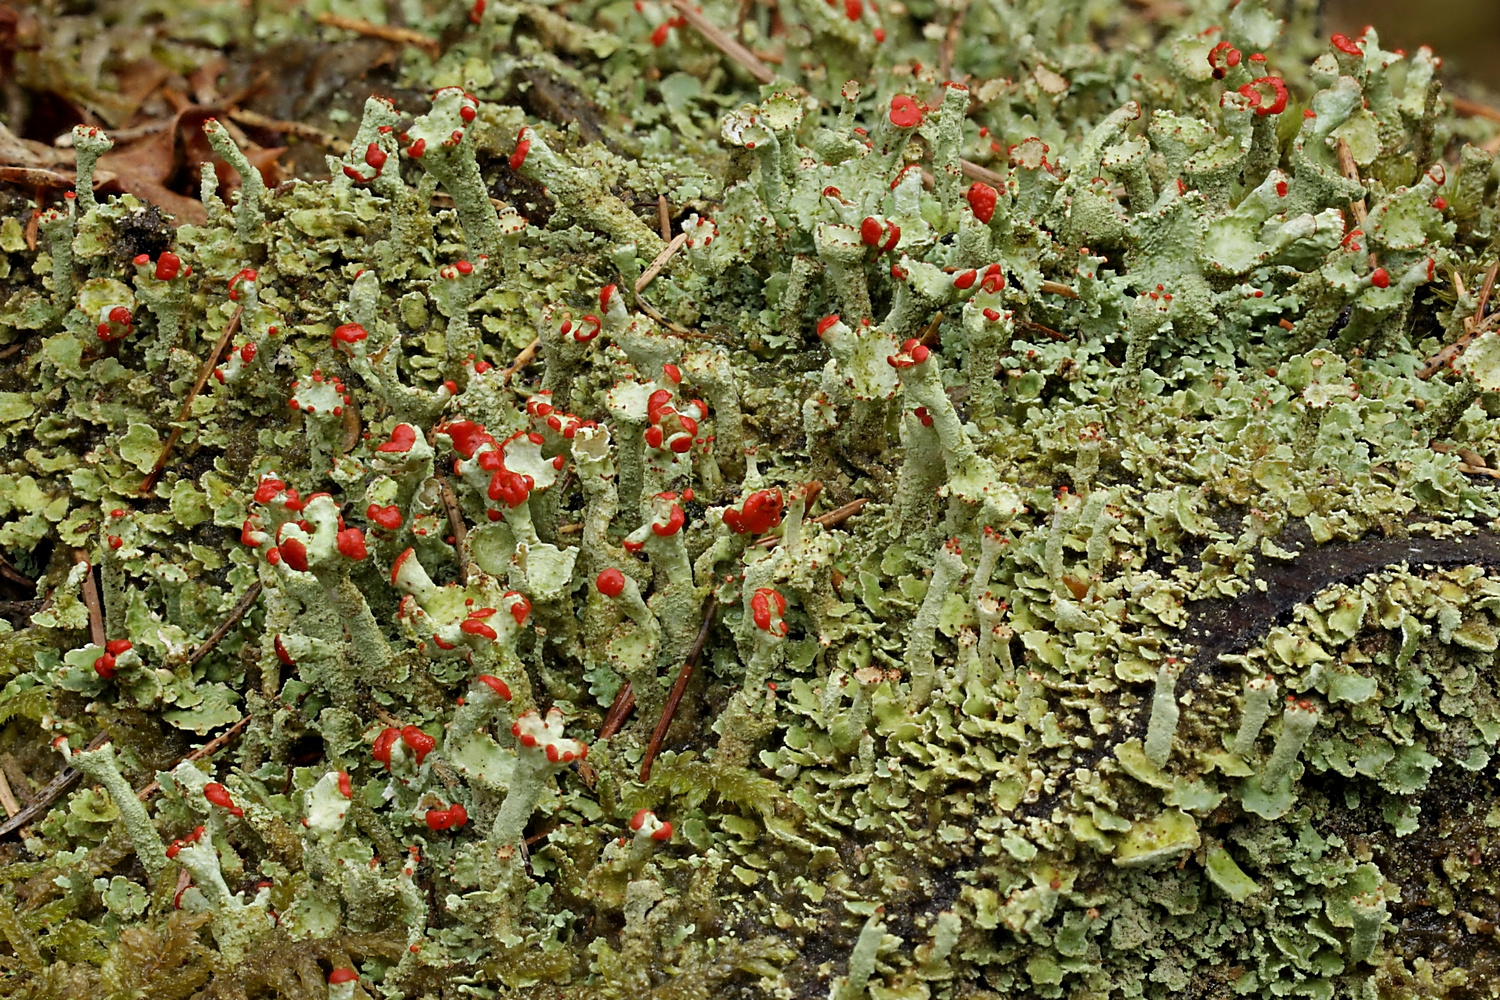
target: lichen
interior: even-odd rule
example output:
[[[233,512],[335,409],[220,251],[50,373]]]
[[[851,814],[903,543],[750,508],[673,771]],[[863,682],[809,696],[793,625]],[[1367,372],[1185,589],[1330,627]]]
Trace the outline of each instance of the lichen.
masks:
[[[150,254],[117,250],[141,200],[87,188],[104,133],[75,130],[80,191],[39,215],[37,247],[0,226],[0,445],[0,548],[46,599],[0,637],[0,749],[25,761],[28,799],[67,762],[82,780],[27,821],[0,861],[6,995],[315,996],[873,997],[1488,996],[1500,981],[1493,856],[1500,797],[1488,770],[1500,739],[1500,494],[1498,337],[1478,314],[1497,218],[1485,124],[1451,116],[1435,85],[1436,56],[1383,51],[1376,33],[1318,38],[1310,2],[1192,0],[1147,18],[1101,0],[976,5],[948,43],[928,7],[802,4],[777,9],[784,59],[765,86],[750,86],[667,4],[544,9],[482,1],[423,15],[448,48],[401,65],[421,108],[373,97],[330,177],[266,186],[226,125],[209,121],[206,141],[241,177],[227,203],[203,170],[205,217]],[[537,113],[539,79],[601,102],[570,125]],[[732,24],[732,5],[712,3],[697,16]],[[257,38],[291,30],[268,13]]]

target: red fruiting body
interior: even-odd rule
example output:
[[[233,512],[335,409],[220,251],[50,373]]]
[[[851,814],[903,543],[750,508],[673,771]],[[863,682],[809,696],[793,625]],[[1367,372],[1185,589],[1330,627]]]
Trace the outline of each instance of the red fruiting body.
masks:
[[[1448,206],[1448,202],[1443,197],[1439,196],[1433,199],[1432,204],[1433,207],[1440,212],[1445,211]]]
[[[667,525],[662,525],[652,522],[651,529],[654,534],[660,537],[668,537],[677,533],[684,524],[685,516],[680,506],[673,502],[669,513]]]
[[[112,680],[116,672],[116,658],[112,655],[106,653],[95,659],[93,667],[99,677],[105,680]]]
[[[967,194],[967,200],[972,212],[981,223],[988,224],[991,220],[997,204],[998,194],[994,188],[983,182],[977,181],[970,185]]]
[[[227,788],[223,784],[216,782],[209,782],[204,787],[204,797],[212,804],[225,809],[238,818],[243,816],[243,810],[234,803]]]
[[[1001,289],[1004,284],[1004,276],[999,264],[991,264],[985,269],[981,283],[982,290],[993,294]]]
[[[529,140],[524,138],[518,138],[514,151],[508,160],[510,168],[514,171],[519,171],[523,165],[528,154],[531,145]]]
[[[386,728],[375,739],[372,749],[372,756],[389,770],[391,766],[391,749],[401,737],[401,731],[395,728]]]
[[[819,337],[824,336],[829,329],[840,321],[840,317],[835,314],[824,317],[817,325],[816,331]]]
[[[150,259],[149,254],[143,253],[133,258],[133,264],[137,266],[143,266],[150,263]]]
[[[517,592],[512,591],[506,593],[506,597],[515,597],[519,599],[510,607],[510,613],[518,626],[524,626],[532,610],[532,606],[529,600]]]
[[[517,507],[526,502],[534,485],[532,477],[505,469],[500,469],[494,473],[487,491],[491,500],[502,501],[512,508]]]
[[[328,984],[340,984],[348,982],[357,982],[360,978],[352,968],[338,968],[329,973],[328,980]]]
[[[359,528],[347,528],[338,532],[336,536],[337,548],[342,555],[352,560],[361,561],[367,556],[367,549],[364,534]]]
[[[876,246],[880,241],[883,231],[880,221],[873,217],[866,217],[861,224],[860,230],[862,243],[869,246]]]
[[[450,818],[449,824],[449,828],[457,828],[466,824],[468,817],[467,812],[464,806],[458,803],[453,803],[448,810]]]
[[[273,476],[265,476],[260,480],[254,495],[255,501],[259,503],[267,503],[278,493],[286,490],[286,484]]]
[[[1364,54],[1356,41],[1341,33],[1336,33],[1331,36],[1330,41],[1334,48],[1347,55],[1356,56],[1360,56]]]
[[[460,108],[459,114],[461,118],[466,124],[474,121],[477,116],[477,110],[472,106],[466,104]]]
[[[912,367],[925,361],[930,356],[930,350],[914,339],[910,339],[903,344],[899,353],[895,355],[888,356],[888,362],[892,367],[900,369]]]
[[[372,503],[368,507],[366,512],[368,519],[380,527],[389,530],[395,530],[400,528],[403,522],[403,518],[400,509],[395,505],[381,507]]]
[[[181,272],[181,261],[178,255],[169,251],[164,251],[157,260],[155,272],[155,277],[159,280],[165,281],[173,279]]]
[[[490,674],[481,674],[475,680],[486,685],[498,696],[507,702],[512,699],[512,694],[508,686],[502,679]]]
[[[364,160],[366,164],[376,170],[376,176],[379,176],[387,159],[387,154],[374,142],[368,144]]]
[[[196,826],[189,836],[175,840],[166,850],[166,857],[175,858],[183,847],[196,843],[200,840],[206,829],[205,826]]]
[[[901,233],[900,228],[893,223],[887,222],[887,239],[881,248],[882,252],[889,252],[893,250],[899,242]]]
[[[426,143],[424,138],[420,138],[411,144],[407,151],[412,158],[421,158],[425,153]]]
[[[779,630],[772,630],[772,606],[775,605],[775,613],[778,618],[785,613],[786,601],[776,590],[769,588],[760,588],[752,595],[751,606],[753,620],[757,628],[784,637],[787,633],[787,624],[781,621]]]
[[[423,763],[425,756],[435,748],[436,744],[435,739],[414,725],[409,725],[402,728],[400,732],[401,739],[413,752],[416,758],[416,762],[419,766]]]
[[[279,545],[280,551],[288,566],[295,570],[304,572],[308,570],[306,545],[299,539],[291,538],[282,541]]]
[[[600,572],[596,578],[596,589],[602,594],[611,598],[620,597],[625,587],[625,577],[619,569],[611,567]]]
[[[784,502],[780,489],[756,491],[746,498],[740,511],[729,507],[722,515],[724,524],[737,534],[762,534],[779,524],[782,518]]]
[[[921,124],[923,117],[923,112],[921,107],[913,97],[903,94],[899,94],[892,98],[889,114],[889,121],[898,128],[913,128]]]
[[[1241,57],[1240,51],[1227,41],[1220,41],[1209,51],[1208,60],[1213,69],[1213,75],[1215,79],[1223,79],[1227,69],[1240,65]]]
[[[1282,113],[1288,104],[1289,94],[1284,82],[1277,77],[1265,76],[1242,86],[1237,90],[1255,107],[1257,116],[1263,116]],[[1269,87],[1272,94],[1272,103],[1265,105],[1263,88]]]
[[[366,339],[368,335],[363,326],[353,323],[339,325],[334,331],[332,336],[334,348],[346,349],[356,343]]]
[[[978,272],[972,269],[957,274],[953,279],[953,283],[955,287],[961,290],[967,290],[972,287],[978,277]]]
[[[1384,267],[1374,269],[1371,275],[1371,282],[1375,287],[1383,289],[1389,287],[1391,279],[1389,273]]]
[[[494,444],[494,439],[485,430],[483,426],[472,421],[461,420],[445,424],[441,430],[451,439],[454,450],[465,458],[472,458],[479,447],[485,443]],[[415,441],[415,431],[407,425],[399,425],[393,433],[393,442],[403,426],[407,426],[406,434],[411,441]]]
[[[476,25],[481,24],[487,5],[487,0],[474,0],[469,16],[470,22]]]
[[[498,638],[498,634],[492,627],[477,619],[469,618],[460,623],[460,629],[465,633],[478,636],[492,641]]]
[[[395,426],[392,430],[390,440],[376,448],[377,452],[386,453],[397,453],[404,454],[410,450],[416,439],[415,429],[411,425],[403,423]]]
[[[111,640],[106,643],[106,649],[109,654],[117,656],[133,648],[133,644],[130,640],[120,639],[115,640]]]

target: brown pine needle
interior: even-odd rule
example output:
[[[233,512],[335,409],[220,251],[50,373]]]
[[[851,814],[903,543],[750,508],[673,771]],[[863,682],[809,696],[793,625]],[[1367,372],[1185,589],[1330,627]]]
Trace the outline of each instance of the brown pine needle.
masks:
[[[635,704],[634,695],[630,681],[626,681],[619,690],[603,721],[597,739],[607,739],[618,733]]]
[[[744,69],[761,84],[771,83],[775,77],[774,71],[747,48],[710,20],[696,7],[687,0],[670,0],[671,4],[685,20],[717,48]]]
[[[531,363],[535,358],[540,346],[539,338],[535,338],[519,353],[513,363],[501,372],[502,384],[507,384],[514,374]]]
[[[142,495],[151,492],[183,432],[182,423],[188,418],[193,402],[202,390],[227,345],[239,328],[243,311],[243,304],[236,308],[233,316],[200,369],[194,384],[183,405],[168,438],[152,468],[138,489]]]
[[[1495,108],[1463,97],[1454,96],[1450,98],[1453,112],[1468,117],[1479,117],[1500,122],[1500,109]]]
[[[1360,176],[1358,166],[1354,159],[1351,148],[1345,139],[1340,137],[1337,148],[1337,157],[1341,170],[1346,178],[1358,184],[1363,184]],[[1350,203],[1350,208],[1358,227],[1364,227],[1367,217],[1366,202],[1363,198]]]
[[[317,22],[333,27],[351,31],[363,36],[404,45],[409,45],[421,49],[434,58],[441,54],[441,48],[437,40],[411,29],[376,24],[359,18],[344,16],[332,13],[323,13],[317,16]]]
[[[642,761],[640,779],[643,783],[649,781],[652,766],[691,678],[698,659],[701,655],[717,611],[717,598],[711,595],[705,608],[702,625],[674,683]]]
[[[678,233],[657,256],[637,280],[634,286],[634,290],[638,295],[658,276],[665,266],[687,240],[687,233]]]
[[[687,0],[670,0],[671,4],[684,19],[708,41],[762,84],[771,83],[775,77],[774,70],[747,48],[710,20]],[[992,185],[1004,184],[1003,175],[965,159],[959,161],[963,175],[969,179],[983,181]]]
[[[82,594],[88,613],[91,640],[93,644],[102,648],[106,645],[107,638],[101,601],[91,565],[87,553],[81,549],[75,549],[73,553],[74,562],[88,567],[82,582]]]

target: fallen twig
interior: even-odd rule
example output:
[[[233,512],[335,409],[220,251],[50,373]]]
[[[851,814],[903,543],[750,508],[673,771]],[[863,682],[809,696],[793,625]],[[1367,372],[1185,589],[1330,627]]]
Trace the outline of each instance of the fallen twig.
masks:
[[[189,668],[193,667],[212,651],[233,628],[237,625],[259,597],[263,585],[257,581],[249,587],[241,598],[231,610],[228,616],[189,657],[186,664]]]
[[[15,798],[3,768],[0,768],[0,807],[4,808],[7,817],[15,816],[21,812],[21,807]]]
[[[182,423],[188,418],[193,402],[201,391],[226,347],[239,328],[243,311],[243,304],[236,308],[230,321],[201,367],[195,382],[182,407],[166,442],[152,468],[139,487],[139,492],[143,494],[150,493],[183,432]]]
[[[811,519],[809,523],[817,524],[825,528],[830,528],[840,524],[857,513],[869,502],[868,498],[859,498],[830,511]],[[777,535],[768,535],[756,540],[755,546],[768,549],[773,548],[780,543],[781,537]]]
[[[1465,333],[1453,343],[1446,346],[1425,361],[1421,368],[1416,372],[1417,377],[1424,380],[1428,379],[1438,371],[1452,363],[1480,333],[1484,331],[1499,314],[1485,314],[1497,280],[1500,275],[1500,260],[1489,268],[1481,285],[1474,314],[1464,321]],[[1461,289],[1461,281],[1455,273],[1455,281]]]
[[[193,762],[211,756],[225,746],[245,729],[252,719],[249,715],[243,717],[224,732],[200,748],[191,752],[175,763],[173,768],[185,762]],[[159,782],[154,780],[136,792],[138,800],[145,801],[160,788]]]
[[[28,824],[45,813],[53,803],[71,788],[81,777],[81,772],[65,766],[48,784],[38,791],[34,801],[0,825],[0,837],[5,837]],[[94,737],[84,749],[90,751],[97,750],[110,740],[107,732],[101,732]]]
[[[458,583],[466,586],[469,568],[466,553],[466,527],[458,501],[446,476],[439,473],[436,477],[454,539],[454,545],[458,561]]]
[[[295,136],[311,141],[341,155],[348,151],[349,143],[335,135],[311,125],[295,121],[278,119],[244,108],[235,108],[227,113],[228,117],[242,124]]]
[[[717,610],[717,598],[711,595],[705,608],[702,625],[674,683],[642,760],[640,779],[643,783],[649,780],[653,763],[674,717],[704,647]]]

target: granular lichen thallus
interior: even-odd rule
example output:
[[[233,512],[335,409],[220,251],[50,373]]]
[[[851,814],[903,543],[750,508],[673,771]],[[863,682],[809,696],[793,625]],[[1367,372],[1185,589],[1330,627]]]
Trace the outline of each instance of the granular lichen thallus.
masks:
[[[102,129],[76,129],[77,196],[40,206],[32,246],[15,218],[0,223],[1,397],[0,550],[38,578],[37,596],[0,640],[0,763],[24,815],[5,826],[0,914],[6,995],[505,997],[1493,997],[1498,676],[1500,339],[1487,318],[1496,262],[1492,124],[1450,116],[1431,51],[1385,51],[1375,32],[1317,39],[1311,0],[1141,4],[1012,0],[917,16],[853,0],[740,16],[754,50],[785,51],[774,69],[699,28],[735,21],[733,5],[600,7],[593,27],[565,8],[480,3],[402,11],[447,48],[406,52],[401,104],[375,96],[329,179],[265,185],[226,118],[203,129],[228,172],[203,171],[204,221],[146,253],[119,250],[142,201],[93,191],[112,146]],[[61,795],[45,785],[65,765],[80,779]],[[1233,628],[1195,633],[1207,607]]]

